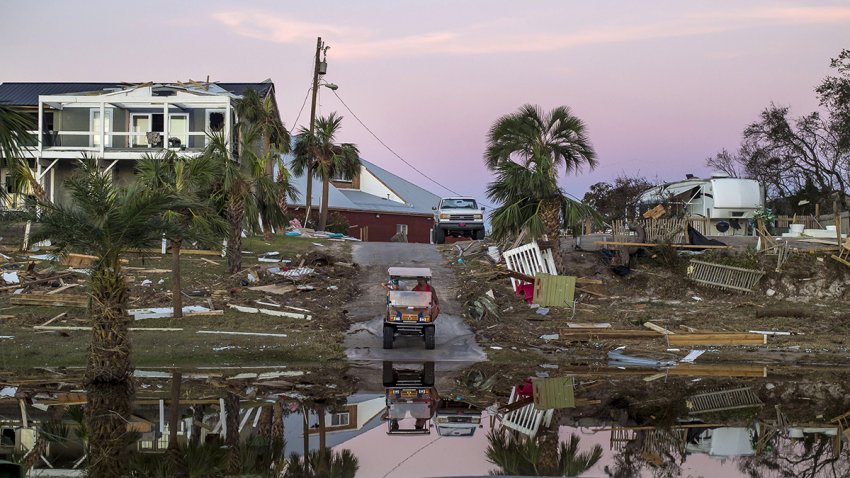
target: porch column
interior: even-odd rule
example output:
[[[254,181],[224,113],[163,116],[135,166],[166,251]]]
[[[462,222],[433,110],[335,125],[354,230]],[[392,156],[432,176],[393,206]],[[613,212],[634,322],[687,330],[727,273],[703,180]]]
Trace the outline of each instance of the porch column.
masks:
[[[43,150],[43,103],[39,95],[38,106],[38,121],[37,144],[39,154],[38,156],[40,157]]]
[[[101,99],[100,106],[100,153],[102,158],[104,156],[105,148],[105,137],[106,139],[105,130],[105,102]]]
[[[231,133],[231,105],[229,101],[226,108],[225,121],[225,128],[226,144],[230,147]]]
[[[163,147],[166,148],[170,145],[168,144],[169,134],[169,104],[165,101],[163,108],[163,116],[164,120],[163,129]]]

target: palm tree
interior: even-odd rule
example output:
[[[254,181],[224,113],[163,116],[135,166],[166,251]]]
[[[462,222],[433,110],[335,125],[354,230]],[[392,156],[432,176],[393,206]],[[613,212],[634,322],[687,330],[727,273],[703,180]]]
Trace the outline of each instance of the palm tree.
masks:
[[[137,163],[136,170],[139,183],[150,193],[163,193],[179,197],[186,203],[186,207],[179,209],[171,209],[164,212],[164,219],[171,225],[170,234],[165,237],[171,242],[172,256],[172,273],[171,278],[173,314],[174,318],[181,318],[183,305],[181,286],[180,252],[183,243],[187,241],[196,241],[212,243],[224,236],[227,230],[226,224],[217,213],[212,203],[210,194],[217,169],[209,157],[181,158],[170,150],[160,155],[147,155]]]
[[[14,179],[17,191],[25,190],[27,185],[39,201],[47,201],[47,195],[30,168],[28,163],[23,158],[22,144],[31,144],[35,142],[35,136],[28,131],[36,128],[33,119],[22,111],[14,107],[0,103],[0,158],[2,162],[0,166],[8,169]]]
[[[359,156],[359,151],[356,145],[349,143],[336,144],[336,136],[340,129],[343,117],[331,112],[330,116],[317,118],[313,133],[307,128],[301,127],[295,141],[292,169],[294,173],[300,176],[310,171],[311,164],[315,179],[322,179],[322,187],[321,214],[318,229],[323,231],[327,223],[328,211],[329,183],[335,177],[352,177],[360,170],[361,164]],[[309,185],[313,178],[307,178]]]
[[[71,251],[96,255],[90,278],[90,310],[92,337],[84,379],[89,398],[86,414],[90,451],[89,477],[122,476],[126,471],[126,460],[122,459],[129,436],[126,431],[126,420],[129,415],[133,388],[130,378],[132,370],[128,329],[127,303],[129,298],[127,281],[119,257],[126,252],[152,246],[170,229],[161,214],[169,208],[180,204],[174,197],[164,194],[143,194],[139,186],[133,185],[126,188],[116,188],[109,176],[102,174],[95,160],[80,160],[78,172],[64,183],[74,201],[68,205],[39,202],[40,214],[32,213],[32,219],[42,224],[33,240],[51,239],[60,254]]]
[[[244,134],[242,128],[256,128],[261,141],[260,150],[260,156],[273,154],[277,157],[290,151],[291,138],[289,133],[282,122],[276,105],[271,94],[263,98],[254,90],[250,88],[243,93],[243,97],[236,103],[236,110],[240,120],[240,135]],[[265,213],[276,204],[281,211],[285,208],[286,200],[286,191],[280,191],[274,204],[264,204],[261,210],[265,239],[270,237],[272,227],[281,225],[273,223],[272,218]],[[273,176],[275,165],[278,169],[277,182],[288,182],[288,173],[282,161],[269,161],[266,166],[266,175]],[[247,143],[242,143],[240,154],[248,147]]]
[[[599,444],[595,445],[590,452],[578,452],[580,438],[572,433],[567,443],[561,443],[557,450],[557,460],[551,463],[547,463],[542,445],[533,439],[509,433],[502,429],[490,431],[488,435],[489,446],[486,451],[486,455],[489,461],[500,468],[490,474],[499,475],[554,476],[577,476],[595,466],[602,457],[603,449]]]
[[[242,234],[246,224],[252,229],[258,226],[259,211],[265,205],[275,205],[280,194],[296,201],[297,192],[292,184],[285,182],[276,182],[266,174],[267,166],[271,161],[279,161],[279,156],[273,154],[258,155],[255,149],[244,147],[238,163],[232,158],[227,140],[221,132],[212,133],[204,154],[217,169],[216,176],[218,180],[213,189],[212,197],[228,224],[228,237],[226,253],[229,273],[233,274],[241,270],[241,254]],[[244,145],[255,144],[259,130],[255,127],[245,127],[240,140]],[[274,206],[266,211],[267,216],[278,222],[283,222],[284,212]]]
[[[496,178],[488,187],[488,197],[501,205],[492,213],[493,234],[496,239],[512,234],[517,234],[524,228],[533,240],[545,235],[554,246],[556,267],[563,272],[563,261],[560,251],[560,232],[570,209],[576,209],[574,202],[568,199],[557,183],[559,171],[566,173],[576,172],[586,165],[592,169],[597,165],[596,154],[587,136],[585,124],[565,106],[560,106],[545,114],[538,106],[525,105],[515,113],[503,116],[494,123],[489,132],[485,161],[488,168],[496,174]]]

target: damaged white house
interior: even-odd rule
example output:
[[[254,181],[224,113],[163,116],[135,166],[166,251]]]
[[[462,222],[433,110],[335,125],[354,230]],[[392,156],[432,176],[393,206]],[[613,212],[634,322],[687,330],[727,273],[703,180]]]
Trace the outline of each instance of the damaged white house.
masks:
[[[687,179],[656,186],[644,192],[638,201],[643,205],[668,204],[681,206],[687,216],[708,218],[710,223],[709,235],[747,235],[748,223],[758,209],[763,208],[765,203],[765,192],[763,187],[757,180],[728,177],[726,174],[716,173],[706,179],[696,178],[690,175]]]

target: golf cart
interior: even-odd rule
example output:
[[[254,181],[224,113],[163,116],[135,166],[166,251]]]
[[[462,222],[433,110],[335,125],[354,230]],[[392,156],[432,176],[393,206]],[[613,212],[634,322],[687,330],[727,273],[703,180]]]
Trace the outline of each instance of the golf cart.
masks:
[[[437,403],[439,399],[434,384],[434,362],[423,363],[423,369],[416,369],[394,368],[392,362],[383,362],[383,380],[385,391],[387,427],[387,435],[421,435],[430,434],[431,421]]]
[[[422,292],[410,290],[417,284],[417,279],[422,278],[430,282],[432,271],[428,268],[390,267],[388,271],[389,283],[393,285],[387,292],[387,308],[383,328],[383,349],[391,349],[396,335],[408,335],[423,336],[426,349],[435,349],[435,327],[432,317],[432,292]]]

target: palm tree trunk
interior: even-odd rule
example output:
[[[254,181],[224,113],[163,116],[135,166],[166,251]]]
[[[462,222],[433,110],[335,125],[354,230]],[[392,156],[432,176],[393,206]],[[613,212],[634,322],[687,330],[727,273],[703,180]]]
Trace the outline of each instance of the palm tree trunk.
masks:
[[[173,372],[170,394],[169,425],[169,434],[168,449],[178,449],[177,442],[180,415],[179,410],[179,404],[182,376],[181,372]]]
[[[306,193],[305,204],[305,219],[303,225],[307,227],[311,210],[312,202],[312,189],[313,183],[312,179],[313,175],[313,168],[312,163],[307,169],[306,175],[307,181]]]
[[[226,473],[232,475],[238,474],[241,470],[240,436],[239,429],[239,417],[240,405],[238,395],[229,391],[225,398],[226,418],[227,431],[225,439],[225,444],[228,449],[228,455],[226,466]]]
[[[258,421],[257,434],[259,437],[263,438],[265,443],[269,443],[271,438],[272,416],[272,405],[265,404],[260,407],[260,416]]]
[[[319,231],[324,231],[327,225],[328,213],[329,189],[329,178],[323,178],[322,190],[321,207],[321,213],[320,220],[318,228]]]
[[[226,214],[230,229],[227,247],[227,252],[228,272],[233,275],[241,270],[242,247],[242,234],[244,218],[244,200],[240,198],[231,198],[228,203]]]
[[[192,426],[191,438],[189,442],[189,448],[195,448],[200,444],[201,427],[204,417],[204,405],[195,405],[193,409]]]
[[[546,233],[547,237],[551,244],[554,261],[558,274],[563,274],[566,272],[561,247],[561,232],[562,228],[561,209],[561,203],[560,198],[546,199],[541,207],[541,217]]]
[[[87,476],[91,478],[109,478],[127,476],[129,471],[127,451],[130,443],[130,435],[127,430],[127,426],[134,390],[130,379],[112,382],[92,382],[87,385],[86,425],[88,432],[88,440]]]
[[[182,243],[182,239],[172,240],[172,278],[171,276],[172,292],[173,318],[179,319],[183,317],[182,310],[183,306],[182,293],[180,259],[180,254]]]
[[[301,410],[302,410],[303,424],[303,457],[306,464],[307,458],[309,455],[309,417],[310,409],[306,405],[302,405]]]
[[[274,460],[276,461],[283,457],[284,438],[283,407],[283,403],[279,400],[273,404],[273,410],[271,428],[272,454]]]
[[[285,191],[281,187],[277,194],[276,200],[276,204],[280,211],[281,215],[285,215],[286,210],[287,206],[287,200]],[[280,168],[278,171],[277,180],[278,186],[284,183],[285,177],[282,169],[284,165],[280,163]],[[282,234],[286,227],[282,227],[278,234]]]
[[[540,460],[538,466],[538,470],[541,475],[546,475],[553,476],[558,474],[559,429],[560,411],[555,409],[550,427],[542,430],[538,439],[540,448]]]
[[[132,372],[130,357],[131,348],[128,333],[129,320],[126,312],[129,295],[126,278],[120,269],[117,258],[114,265],[102,264],[97,267],[92,276],[91,283],[92,287],[91,298],[92,338],[85,375],[85,383],[119,383],[129,379]]]

